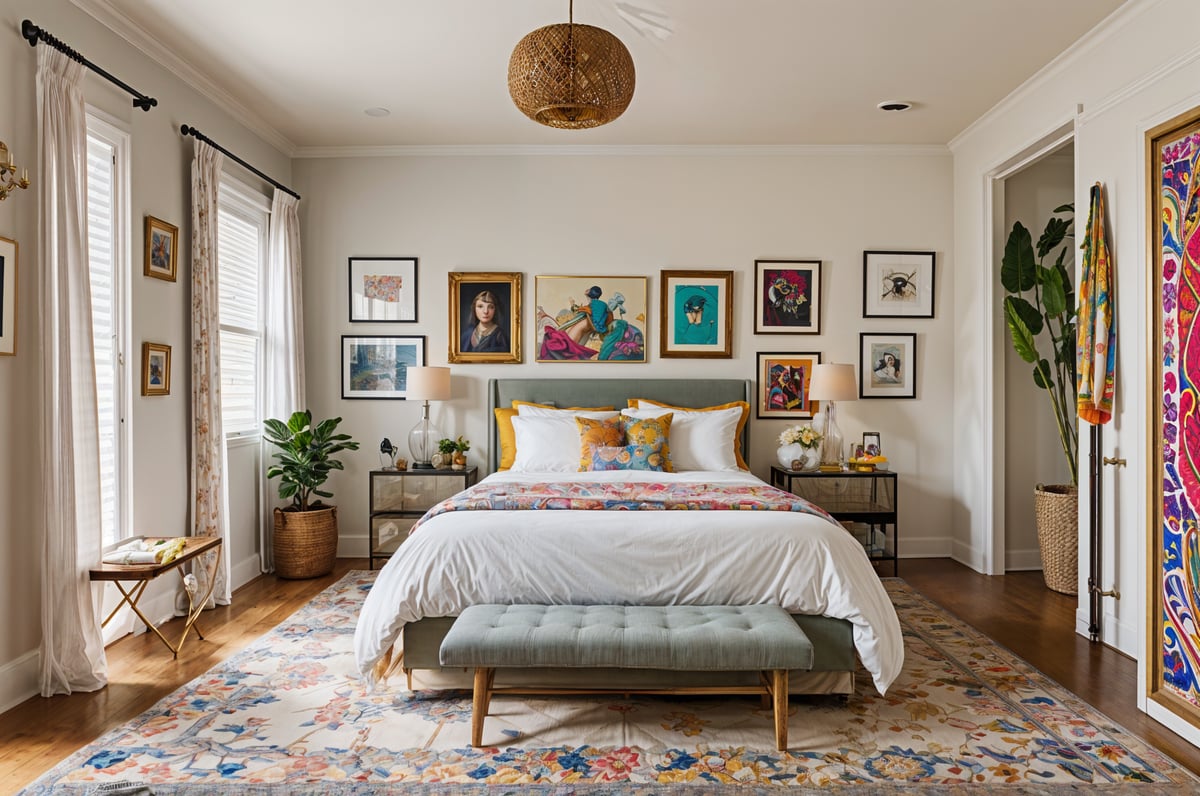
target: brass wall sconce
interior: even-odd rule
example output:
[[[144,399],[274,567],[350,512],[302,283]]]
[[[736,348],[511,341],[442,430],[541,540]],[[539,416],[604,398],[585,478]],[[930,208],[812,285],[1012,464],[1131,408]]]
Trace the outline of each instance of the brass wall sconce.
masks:
[[[4,199],[16,188],[26,189],[29,185],[28,170],[24,169],[21,177],[17,179],[17,168],[13,162],[12,154],[4,142],[0,141],[0,200]]]

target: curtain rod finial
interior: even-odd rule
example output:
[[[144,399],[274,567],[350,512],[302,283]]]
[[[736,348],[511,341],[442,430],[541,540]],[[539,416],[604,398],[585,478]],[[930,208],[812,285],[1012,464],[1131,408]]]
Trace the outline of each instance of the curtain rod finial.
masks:
[[[40,28],[28,19],[24,19],[21,24],[21,34],[29,43],[31,47],[36,46],[37,40],[40,33]]]

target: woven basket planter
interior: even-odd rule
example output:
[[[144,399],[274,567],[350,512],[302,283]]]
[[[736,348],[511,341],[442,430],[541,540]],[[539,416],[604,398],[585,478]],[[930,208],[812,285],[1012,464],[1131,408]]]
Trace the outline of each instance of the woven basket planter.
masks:
[[[1051,590],[1070,595],[1078,594],[1078,493],[1076,487],[1067,485],[1038,485],[1035,489],[1035,517],[1045,583]]]
[[[274,524],[273,551],[276,576],[288,579],[302,579],[322,576],[332,571],[336,560],[338,534],[336,506],[302,512],[285,511],[279,508],[274,509]]]

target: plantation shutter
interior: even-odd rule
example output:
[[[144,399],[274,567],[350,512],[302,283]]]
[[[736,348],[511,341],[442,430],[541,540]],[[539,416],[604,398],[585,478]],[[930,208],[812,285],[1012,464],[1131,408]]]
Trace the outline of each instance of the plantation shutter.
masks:
[[[259,305],[261,264],[264,254],[263,247],[264,227],[222,206],[218,214],[218,245],[221,380],[222,384],[222,415],[226,436],[254,434],[259,432],[257,379],[262,337]]]
[[[117,492],[118,488],[117,433],[119,426],[118,410],[117,301],[115,277],[115,213],[114,200],[115,178],[114,146],[89,134],[87,142],[87,166],[88,254],[91,294],[99,436],[101,503],[101,533],[105,545],[118,540],[119,530]]]

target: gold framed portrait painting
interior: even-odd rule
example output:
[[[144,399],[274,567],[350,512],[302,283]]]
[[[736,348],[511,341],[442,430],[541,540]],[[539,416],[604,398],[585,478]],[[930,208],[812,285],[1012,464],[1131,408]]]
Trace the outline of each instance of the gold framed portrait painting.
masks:
[[[482,272],[478,273],[450,272],[449,277],[449,363],[518,363],[522,361],[520,328],[521,310],[522,274],[514,272]]]

